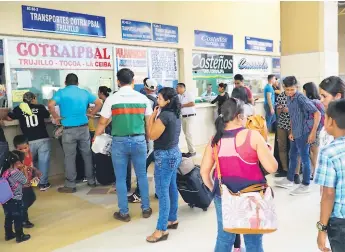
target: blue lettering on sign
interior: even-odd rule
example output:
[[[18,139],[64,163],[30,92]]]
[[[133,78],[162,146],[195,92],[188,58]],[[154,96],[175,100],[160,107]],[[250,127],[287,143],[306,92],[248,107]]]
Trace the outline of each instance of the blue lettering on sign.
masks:
[[[233,35],[229,34],[225,34],[219,33],[210,32],[195,30],[194,32],[195,46],[198,47],[216,48],[223,49],[233,49]]]
[[[176,43],[178,43],[178,27],[174,26],[159,24],[155,24],[155,23],[152,25],[153,29],[153,40],[157,42]]]
[[[70,12],[36,7],[22,5],[22,20],[23,30],[31,31],[55,33],[75,35],[83,36],[100,37],[106,37],[106,28],[105,17]]]
[[[258,38],[249,37],[245,37],[245,50],[250,50],[268,52],[273,52],[273,40],[262,39]]]
[[[242,70],[246,69],[247,70],[266,70],[268,69],[268,65],[265,58],[264,58],[262,62],[248,62],[246,58],[242,58],[239,63],[238,66],[239,69]]]
[[[138,21],[126,20],[122,19],[121,21],[122,37],[123,40],[134,40],[147,41],[151,41],[152,39],[151,23]]]

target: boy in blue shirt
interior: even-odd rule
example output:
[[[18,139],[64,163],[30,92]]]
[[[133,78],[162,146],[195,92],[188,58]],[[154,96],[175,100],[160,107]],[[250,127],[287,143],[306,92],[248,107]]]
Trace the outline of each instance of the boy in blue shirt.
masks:
[[[344,251],[345,245],[345,164],[344,160],[345,150],[345,100],[341,99],[330,103],[327,110],[325,118],[325,123],[324,127],[328,134],[333,136],[334,140],[328,145],[321,149],[319,156],[315,179],[315,183],[323,187],[322,193],[320,219],[321,220],[316,224],[319,231],[317,240],[319,249],[322,251],[331,251],[325,247],[327,234],[333,252],[340,252]]]

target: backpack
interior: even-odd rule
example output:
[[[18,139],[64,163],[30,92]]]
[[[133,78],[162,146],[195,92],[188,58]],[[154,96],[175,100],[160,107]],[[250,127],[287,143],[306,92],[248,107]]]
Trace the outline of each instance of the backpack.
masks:
[[[158,106],[157,98],[154,97],[150,95],[146,95],[146,96],[149,100],[153,102],[153,105],[152,109],[154,110],[156,106]]]
[[[0,204],[4,204],[8,201],[13,198],[13,191],[18,187],[19,183],[18,181],[14,186],[11,187],[8,181],[8,178],[17,171],[13,170],[11,172],[7,170],[4,173],[0,179]]]
[[[247,118],[246,127],[247,129],[256,130],[260,132],[266,142],[267,142],[268,138],[268,131],[265,119],[260,115],[252,115]]]

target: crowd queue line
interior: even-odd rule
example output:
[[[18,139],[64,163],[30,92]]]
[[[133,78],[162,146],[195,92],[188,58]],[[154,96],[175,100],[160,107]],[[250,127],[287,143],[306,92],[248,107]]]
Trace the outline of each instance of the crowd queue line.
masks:
[[[159,201],[159,216],[156,229],[147,239],[148,243],[166,240],[169,234],[168,229],[177,229],[178,190],[176,182],[176,172],[181,163],[182,156],[191,157],[196,155],[191,132],[196,113],[193,95],[187,92],[184,83],[179,83],[176,90],[169,88],[162,88],[156,95],[157,83],[151,79],[144,79],[146,96],[133,90],[134,73],[129,69],[122,69],[117,74],[119,92],[109,95],[110,90],[104,86],[99,88],[99,98],[78,87],[78,77],[74,74],[68,74],[65,81],[66,87],[57,92],[48,105],[49,111],[42,105],[38,104],[35,95],[29,92],[24,95],[22,103],[8,114],[8,119],[18,119],[23,133],[12,140],[16,149],[8,154],[8,147],[3,131],[0,132],[1,161],[4,165],[1,173],[8,181],[13,192],[13,198],[3,204],[5,215],[5,239],[20,242],[30,239],[30,235],[23,234],[23,228],[31,228],[35,225],[29,221],[28,209],[36,199],[32,186],[38,183],[41,191],[49,189],[48,175],[50,152],[50,143],[44,120],[51,115],[55,123],[63,126],[62,135],[62,144],[65,156],[65,185],[57,189],[61,193],[72,193],[76,191],[76,157],[78,149],[84,161],[86,181],[91,188],[96,186],[94,175],[90,145],[89,118],[101,110],[99,123],[95,130],[93,139],[108,131],[113,136],[111,154],[116,177],[116,187],[119,211],[114,213],[114,218],[126,222],[130,221],[128,201],[141,203],[143,218],[149,218],[153,212],[150,206],[147,172],[147,157],[155,161],[155,173],[156,195]],[[287,177],[277,182],[276,186],[291,189],[291,195],[301,195],[309,193],[310,180],[315,178],[316,183],[322,186],[321,215],[317,226],[319,230],[318,243],[320,250],[326,251],[325,244],[327,234],[333,251],[341,251],[345,242],[338,234],[343,231],[344,220],[343,199],[342,191],[344,166],[339,155],[343,151],[345,131],[345,83],[338,77],[328,77],[319,85],[320,97],[314,83],[308,83],[303,86],[305,96],[298,91],[296,77],[290,76],[283,80],[284,92],[279,92],[275,75],[269,75],[267,84],[264,90],[267,128],[273,131],[276,120],[279,154],[282,169],[276,176]],[[226,230],[223,226],[224,216],[222,212],[222,191],[218,188],[222,184],[233,192],[239,192],[253,185],[267,185],[262,168],[269,173],[277,172],[278,164],[262,135],[258,131],[245,129],[247,117],[254,115],[252,92],[243,83],[243,76],[235,75],[235,87],[230,97],[226,91],[226,84],[219,84],[219,95],[211,102],[219,105],[215,136],[205,150],[200,173],[207,188],[214,193],[214,201],[216,208],[218,227],[218,233],[215,252],[230,251],[234,245],[234,251],[239,251],[241,243],[240,236]],[[262,232],[243,232],[246,250],[250,252],[263,251]],[[138,188],[132,195],[128,195],[128,165],[132,162],[136,173]],[[189,152],[182,154],[178,147],[181,127],[185,134]],[[298,156],[301,160],[303,173],[302,185],[293,189],[293,184],[298,182]],[[218,168],[217,172],[211,171],[216,163]],[[282,143],[290,143],[289,151]],[[92,109],[88,109],[90,103],[96,104]],[[320,154],[318,149],[309,146],[321,147]],[[55,111],[57,105],[61,111]],[[311,162],[314,166],[312,173]]]

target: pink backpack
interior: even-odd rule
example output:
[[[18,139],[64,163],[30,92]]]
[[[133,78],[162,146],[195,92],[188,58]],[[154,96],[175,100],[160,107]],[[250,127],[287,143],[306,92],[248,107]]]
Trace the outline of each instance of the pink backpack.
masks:
[[[13,170],[11,172],[7,170],[4,173],[0,179],[0,204],[4,204],[8,201],[13,198],[13,191],[18,187],[19,183],[18,181],[14,186],[10,187],[8,180],[9,177],[17,171]]]

